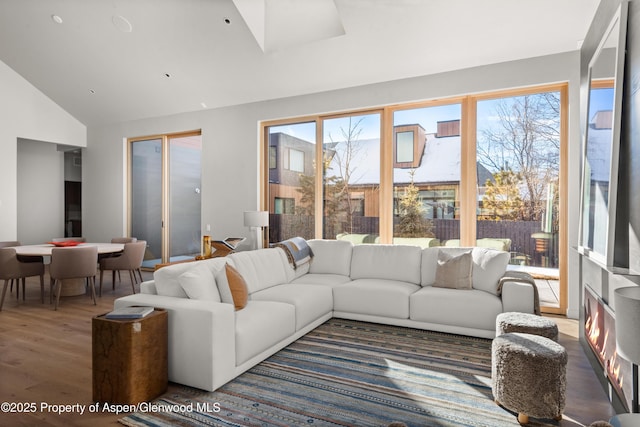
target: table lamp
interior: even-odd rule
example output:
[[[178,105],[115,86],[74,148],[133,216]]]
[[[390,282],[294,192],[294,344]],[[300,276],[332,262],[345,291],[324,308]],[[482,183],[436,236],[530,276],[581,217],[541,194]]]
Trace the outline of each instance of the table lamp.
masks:
[[[640,285],[615,289],[614,298],[616,325],[616,347],[618,355],[631,362],[632,366],[632,402],[630,412],[634,413],[633,418],[637,424],[632,425],[640,425],[640,414],[636,414],[638,411],[638,364],[640,364]],[[625,419],[630,418],[626,414]]]
[[[269,226],[269,211],[244,211],[244,225],[250,228],[252,232],[252,249],[258,249],[263,247],[262,229]]]

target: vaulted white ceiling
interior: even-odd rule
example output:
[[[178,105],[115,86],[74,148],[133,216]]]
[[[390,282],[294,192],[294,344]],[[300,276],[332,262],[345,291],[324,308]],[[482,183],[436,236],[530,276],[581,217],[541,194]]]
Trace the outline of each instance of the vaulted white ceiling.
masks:
[[[86,125],[124,121],[311,93],[449,71],[481,65],[577,50],[589,27],[600,0],[162,0],[0,0],[0,59]],[[308,2],[308,9],[299,6]]]

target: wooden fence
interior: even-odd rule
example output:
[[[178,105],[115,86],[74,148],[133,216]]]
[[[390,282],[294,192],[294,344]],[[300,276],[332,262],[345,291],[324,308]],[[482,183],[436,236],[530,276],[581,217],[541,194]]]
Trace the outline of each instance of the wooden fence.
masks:
[[[515,263],[521,261],[529,265],[542,266],[557,268],[558,264],[558,248],[557,233],[545,242],[540,242],[531,236],[541,231],[540,221],[491,221],[483,220],[477,222],[477,238],[511,238],[511,245],[510,250]],[[298,215],[284,215],[270,214],[269,241],[273,243],[284,240],[293,236],[300,236],[306,239],[312,239],[314,235],[314,217]],[[443,243],[449,240],[460,238],[460,221],[453,219],[434,219],[433,224],[433,230],[436,237]],[[370,234],[377,235],[379,231],[379,217],[354,217],[352,233]],[[336,227],[327,222],[324,227],[326,238],[334,238],[338,234],[346,230],[341,226]]]

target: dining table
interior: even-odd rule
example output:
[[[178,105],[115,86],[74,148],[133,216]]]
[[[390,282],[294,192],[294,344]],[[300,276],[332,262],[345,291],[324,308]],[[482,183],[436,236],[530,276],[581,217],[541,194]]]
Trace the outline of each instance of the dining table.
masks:
[[[67,243],[60,243],[58,244],[50,243],[15,246],[13,248],[19,256],[51,257],[53,249],[57,247],[77,248],[78,247],[97,246],[97,251],[99,256],[103,256],[114,255],[123,251],[125,247],[123,243],[88,243],[83,242],[76,245],[71,246]],[[66,279],[62,281],[61,296],[70,296],[81,295],[86,292],[85,284],[83,279]]]

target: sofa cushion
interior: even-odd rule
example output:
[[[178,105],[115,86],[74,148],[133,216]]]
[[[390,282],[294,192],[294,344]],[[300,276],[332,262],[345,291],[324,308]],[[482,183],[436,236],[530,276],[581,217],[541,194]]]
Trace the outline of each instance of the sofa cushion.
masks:
[[[422,249],[422,257],[421,282],[422,286],[434,285],[438,261],[438,256],[441,251],[451,256],[456,256],[466,252],[471,251],[473,260],[472,273],[472,284],[473,288],[485,291],[497,295],[498,293],[498,282],[506,270],[509,259],[509,253],[487,248],[453,247],[434,247]]]
[[[495,330],[495,320],[498,314],[502,312],[502,304],[500,298],[484,291],[473,289],[466,291],[426,286],[410,296],[410,320],[461,327],[488,330]]]
[[[236,367],[295,333],[295,307],[291,304],[269,301],[249,301],[245,309],[235,312]]]
[[[296,326],[296,330],[300,330],[314,321],[328,313],[332,312],[333,308],[333,293],[330,287],[319,285],[307,285],[283,284],[253,293],[251,296],[251,301],[274,301],[287,303],[295,306]]]
[[[406,282],[383,279],[359,279],[333,288],[334,300],[334,311],[371,315],[402,319],[409,319],[409,296],[417,290],[419,286]]]
[[[221,302],[220,296],[214,276],[208,267],[202,264],[199,264],[193,268],[187,270],[178,277],[178,282],[190,299],[207,300],[217,302]]]
[[[421,284],[421,248],[416,246],[392,245],[362,245],[354,246],[352,256],[350,276],[352,280],[369,278],[374,279],[380,279],[395,280],[417,284]]]
[[[308,243],[314,255],[310,263],[309,269],[309,273],[320,274],[333,274],[345,276],[349,276],[350,272],[353,246],[353,244],[347,241],[335,240],[324,240],[318,239],[316,240],[309,240]]]
[[[498,285],[500,278],[504,275],[511,255],[507,252],[486,248],[475,247],[472,252],[474,262],[473,271],[473,287],[493,294],[498,296]]]
[[[283,250],[279,248],[267,248],[257,250],[233,253],[227,257],[232,261],[235,268],[242,276],[246,282],[249,294],[273,286],[289,282],[290,278],[287,275],[287,269],[291,269],[285,254]]]
[[[444,252],[439,252],[438,257],[438,263],[436,269],[436,276],[433,286],[456,289],[472,289],[472,258],[471,251],[456,255],[451,255]]]
[[[153,275],[157,294],[159,295],[186,298],[188,297],[179,283],[178,277],[185,272],[201,265],[205,265],[214,273],[226,263],[226,258],[213,258],[205,260],[192,262],[186,262],[178,263],[163,267],[155,271]]]
[[[351,281],[350,277],[343,275],[331,274],[309,273],[294,280],[290,283],[297,284],[322,285],[330,287],[338,286]]]

